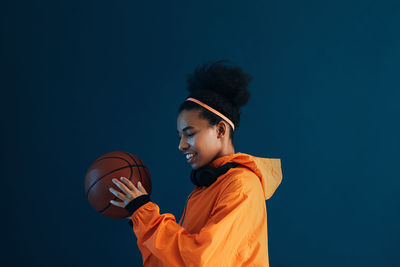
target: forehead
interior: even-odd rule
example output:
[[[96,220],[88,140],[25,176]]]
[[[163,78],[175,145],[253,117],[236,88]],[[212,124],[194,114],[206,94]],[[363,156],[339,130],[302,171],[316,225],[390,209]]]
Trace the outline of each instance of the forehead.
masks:
[[[207,127],[209,123],[208,122],[207,120],[199,117],[200,110],[184,110],[179,113],[177,120],[177,132],[183,131],[186,127],[188,130],[188,127],[199,128]]]

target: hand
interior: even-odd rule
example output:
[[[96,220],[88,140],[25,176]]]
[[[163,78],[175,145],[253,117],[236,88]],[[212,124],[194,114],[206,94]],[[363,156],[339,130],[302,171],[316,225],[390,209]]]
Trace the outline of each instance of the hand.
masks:
[[[123,191],[119,192],[110,186],[109,191],[124,202],[118,202],[110,199],[110,203],[116,206],[120,207],[125,208],[128,203],[139,196],[147,194],[146,190],[144,188],[140,182],[138,182],[138,188],[134,186],[134,185],[131,181],[124,177],[120,177],[121,182],[114,178],[114,179],[111,180]]]

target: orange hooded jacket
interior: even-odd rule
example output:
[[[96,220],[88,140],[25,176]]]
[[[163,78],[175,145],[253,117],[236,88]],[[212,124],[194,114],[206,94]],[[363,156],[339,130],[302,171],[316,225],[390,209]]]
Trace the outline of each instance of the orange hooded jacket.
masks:
[[[269,266],[268,250],[266,200],[271,197],[281,182],[282,178],[281,159],[255,157],[244,153],[240,152],[218,158],[209,164],[213,167],[218,167],[228,162],[236,162],[241,164],[236,167],[229,169],[226,173],[220,176],[214,183],[207,187],[196,187],[190,194],[187,202],[187,206],[178,225],[173,214],[160,214],[158,205],[150,201],[143,205],[134,212],[131,217],[134,232],[137,238],[137,244],[142,254],[144,267],[167,266],[175,267],[182,266],[230,266],[234,267],[243,266]]]

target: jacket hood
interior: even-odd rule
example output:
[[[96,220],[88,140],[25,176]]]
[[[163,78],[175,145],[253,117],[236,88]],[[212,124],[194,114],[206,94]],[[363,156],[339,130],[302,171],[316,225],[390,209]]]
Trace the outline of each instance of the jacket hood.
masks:
[[[263,158],[250,155],[245,153],[237,152],[238,153],[223,156],[212,161],[209,165],[215,168],[219,167],[229,162],[235,162],[240,164],[248,168],[252,171],[259,177],[262,187],[264,194],[266,200],[272,197],[277,188],[280,184],[282,180],[282,176],[281,161],[279,158]]]

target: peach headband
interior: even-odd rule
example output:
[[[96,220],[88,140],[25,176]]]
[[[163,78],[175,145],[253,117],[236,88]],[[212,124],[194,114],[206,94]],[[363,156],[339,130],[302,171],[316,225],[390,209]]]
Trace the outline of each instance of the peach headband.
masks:
[[[192,98],[188,98],[184,101],[190,100],[188,101],[192,101],[202,106],[215,114],[219,116],[228,122],[231,126],[234,131],[235,128],[233,122],[230,120],[225,116],[221,113],[204,103],[196,99]]]

